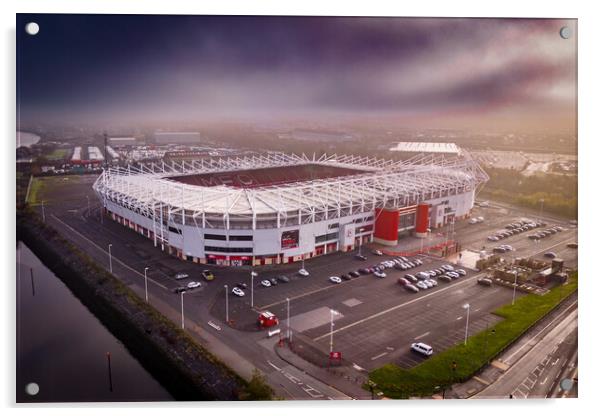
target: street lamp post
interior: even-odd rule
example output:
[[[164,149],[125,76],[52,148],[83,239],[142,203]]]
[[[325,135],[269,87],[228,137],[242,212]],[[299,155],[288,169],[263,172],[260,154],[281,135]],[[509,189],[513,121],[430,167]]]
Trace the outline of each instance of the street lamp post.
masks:
[[[224,285],[225,289],[225,293],[226,299],[225,303],[226,307],[226,323],[230,322],[229,321],[229,315],[228,298],[228,285]]]
[[[464,345],[468,344],[467,343],[468,331],[469,323],[470,305],[471,304],[467,303],[463,305],[463,308],[467,310],[466,325],[465,332],[465,336]]]
[[[91,215],[90,214],[90,202],[89,197],[90,196],[86,195],[87,203],[87,216]]]
[[[147,271],[149,268],[150,267],[145,267],[144,271],[145,285],[145,297],[147,304],[148,302],[148,292],[147,275]]]
[[[183,302],[184,296],[185,291],[181,291],[183,292],[180,292],[181,296],[181,327],[183,330],[185,326],[184,323],[184,300]]]
[[[544,199],[542,199],[544,198],[540,199],[540,213],[539,217],[540,221],[544,221],[542,219],[543,209]]]
[[[41,201],[42,215],[43,221],[45,224],[45,213],[44,200]]]
[[[330,351],[332,354],[333,350],[333,339],[334,319],[334,315],[338,315],[338,312],[332,309],[330,309],[331,316],[331,320],[330,324],[331,328],[330,335]]]
[[[254,277],[258,276],[257,275],[257,273],[253,271],[251,271],[251,308],[255,307],[254,306]]]
[[[289,341],[290,344],[292,340],[292,334],[290,328],[290,300],[287,296],[286,300],[287,304],[287,337]]]
[[[512,305],[516,304],[515,303],[516,288],[517,284],[518,271],[515,268],[514,273],[515,277],[514,281],[513,290]]]
[[[364,230],[364,228],[360,228],[359,231],[359,246],[358,255],[362,255],[361,251],[362,247],[362,242],[363,238],[362,233]]]
[[[110,270],[111,274],[113,272],[112,265],[112,257],[111,250],[112,244],[109,244],[108,246],[109,262]]]

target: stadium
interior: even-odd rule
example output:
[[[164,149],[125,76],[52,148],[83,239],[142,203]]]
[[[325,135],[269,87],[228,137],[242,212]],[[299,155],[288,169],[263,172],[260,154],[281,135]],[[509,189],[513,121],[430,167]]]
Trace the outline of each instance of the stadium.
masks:
[[[207,158],[199,160],[140,164],[136,166],[106,168],[93,185],[106,214],[119,223],[150,239],[155,246],[181,259],[203,264],[214,264],[230,266],[278,264],[293,262],[337,251],[349,251],[361,244],[373,241],[385,245],[397,245],[400,232],[413,232],[418,236],[425,236],[429,227],[439,227],[469,215],[477,192],[489,178],[467,151],[451,157],[433,154],[421,154],[402,161],[343,155],[308,156],[278,153],[232,157]]]

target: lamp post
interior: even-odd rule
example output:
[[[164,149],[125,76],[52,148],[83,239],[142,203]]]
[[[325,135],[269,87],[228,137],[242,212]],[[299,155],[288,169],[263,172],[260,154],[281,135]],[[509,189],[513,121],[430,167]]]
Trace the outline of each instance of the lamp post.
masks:
[[[471,304],[467,303],[463,305],[463,308],[467,310],[466,325],[465,332],[465,336],[464,345],[468,344],[467,343],[468,331],[469,323],[470,305]]]
[[[147,304],[148,302],[148,292],[147,275],[147,271],[149,268],[150,267],[145,267],[144,271],[145,285],[145,297]]]
[[[90,202],[89,197],[90,196],[86,195],[87,203],[87,216],[91,215],[90,214]]]
[[[540,221],[542,221],[543,207],[544,201],[543,197],[539,202],[540,202],[540,213],[539,217]]]
[[[287,337],[289,341],[290,344],[292,340],[292,334],[290,328],[290,300],[287,296],[286,300],[287,304]]]
[[[362,242],[363,238],[362,233],[364,230],[364,228],[360,228],[359,231],[359,246],[358,255],[362,255],[361,251],[362,247]]]
[[[180,292],[181,296],[181,327],[183,330],[185,326],[184,323],[184,300],[183,302],[184,296],[185,291],[181,291],[183,292]]]
[[[255,307],[254,306],[254,277],[258,276],[257,275],[257,273],[253,271],[251,271],[251,308]]]
[[[113,272],[112,265],[112,257],[111,250],[112,244],[109,244],[108,246],[109,262],[110,270],[111,274]]]
[[[44,200],[41,201],[42,215],[43,221],[45,224],[45,213]]]
[[[226,302],[225,300],[226,310],[226,323],[230,322],[229,321],[229,315],[228,298],[228,285],[224,285],[225,290]]]
[[[332,354],[333,350],[333,339],[334,319],[334,315],[338,315],[338,312],[332,309],[330,309],[330,313],[331,317],[330,322],[331,329],[330,334],[330,351]]]
[[[513,290],[512,305],[516,304],[515,303],[516,288],[517,284],[518,271],[515,269],[514,268],[514,273],[515,277],[514,281]]]

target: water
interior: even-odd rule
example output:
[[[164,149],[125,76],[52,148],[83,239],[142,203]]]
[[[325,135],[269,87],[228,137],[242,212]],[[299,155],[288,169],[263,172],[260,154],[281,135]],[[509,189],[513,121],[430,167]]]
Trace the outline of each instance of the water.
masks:
[[[25,245],[19,243],[17,249],[17,369],[16,386],[17,402],[145,401],[173,400],[172,396],[134,359],[126,349],[70,291]],[[111,354],[113,392],[109,388],[107,351]],[[39,385],[39,393],[33,396],[26,393],[26,387],[30,382]],[[33,268],[33,287],[29,268]]]
[[[28,147],[39,142],[41,138],[37,135],[32,133],[26,132],[17,131],[16,134],[17,135],[16,140],[16,147],[18,148],[22,146]]]

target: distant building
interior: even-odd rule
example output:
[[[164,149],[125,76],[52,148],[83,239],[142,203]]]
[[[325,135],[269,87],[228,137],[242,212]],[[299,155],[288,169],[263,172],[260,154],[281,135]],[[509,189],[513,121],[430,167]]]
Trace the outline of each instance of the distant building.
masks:
[[[399,142],[389,148],[390,151],[397,152],[401,152],[411,154],[418,154],[422,153],[427,154],[440,154],[454,156],[460,155],[461,149],[454,143],[418,142]]]
[[[137,139],[134,137],[113,137],[109,138],[109,145],[120,146],[130,146],[137,145],[138,143]]]
[[[297,129],[290,132],[290,137],[295,140],[303,141],[318,142],[335,142],[350,141],[354,140],[354,136],[348,133],[342,132],[333,131],[315,130],[301,129]]]
[[[154,134],[155,144],[197,144],[201,143],[201,136],[199,132],[155,132]]]

